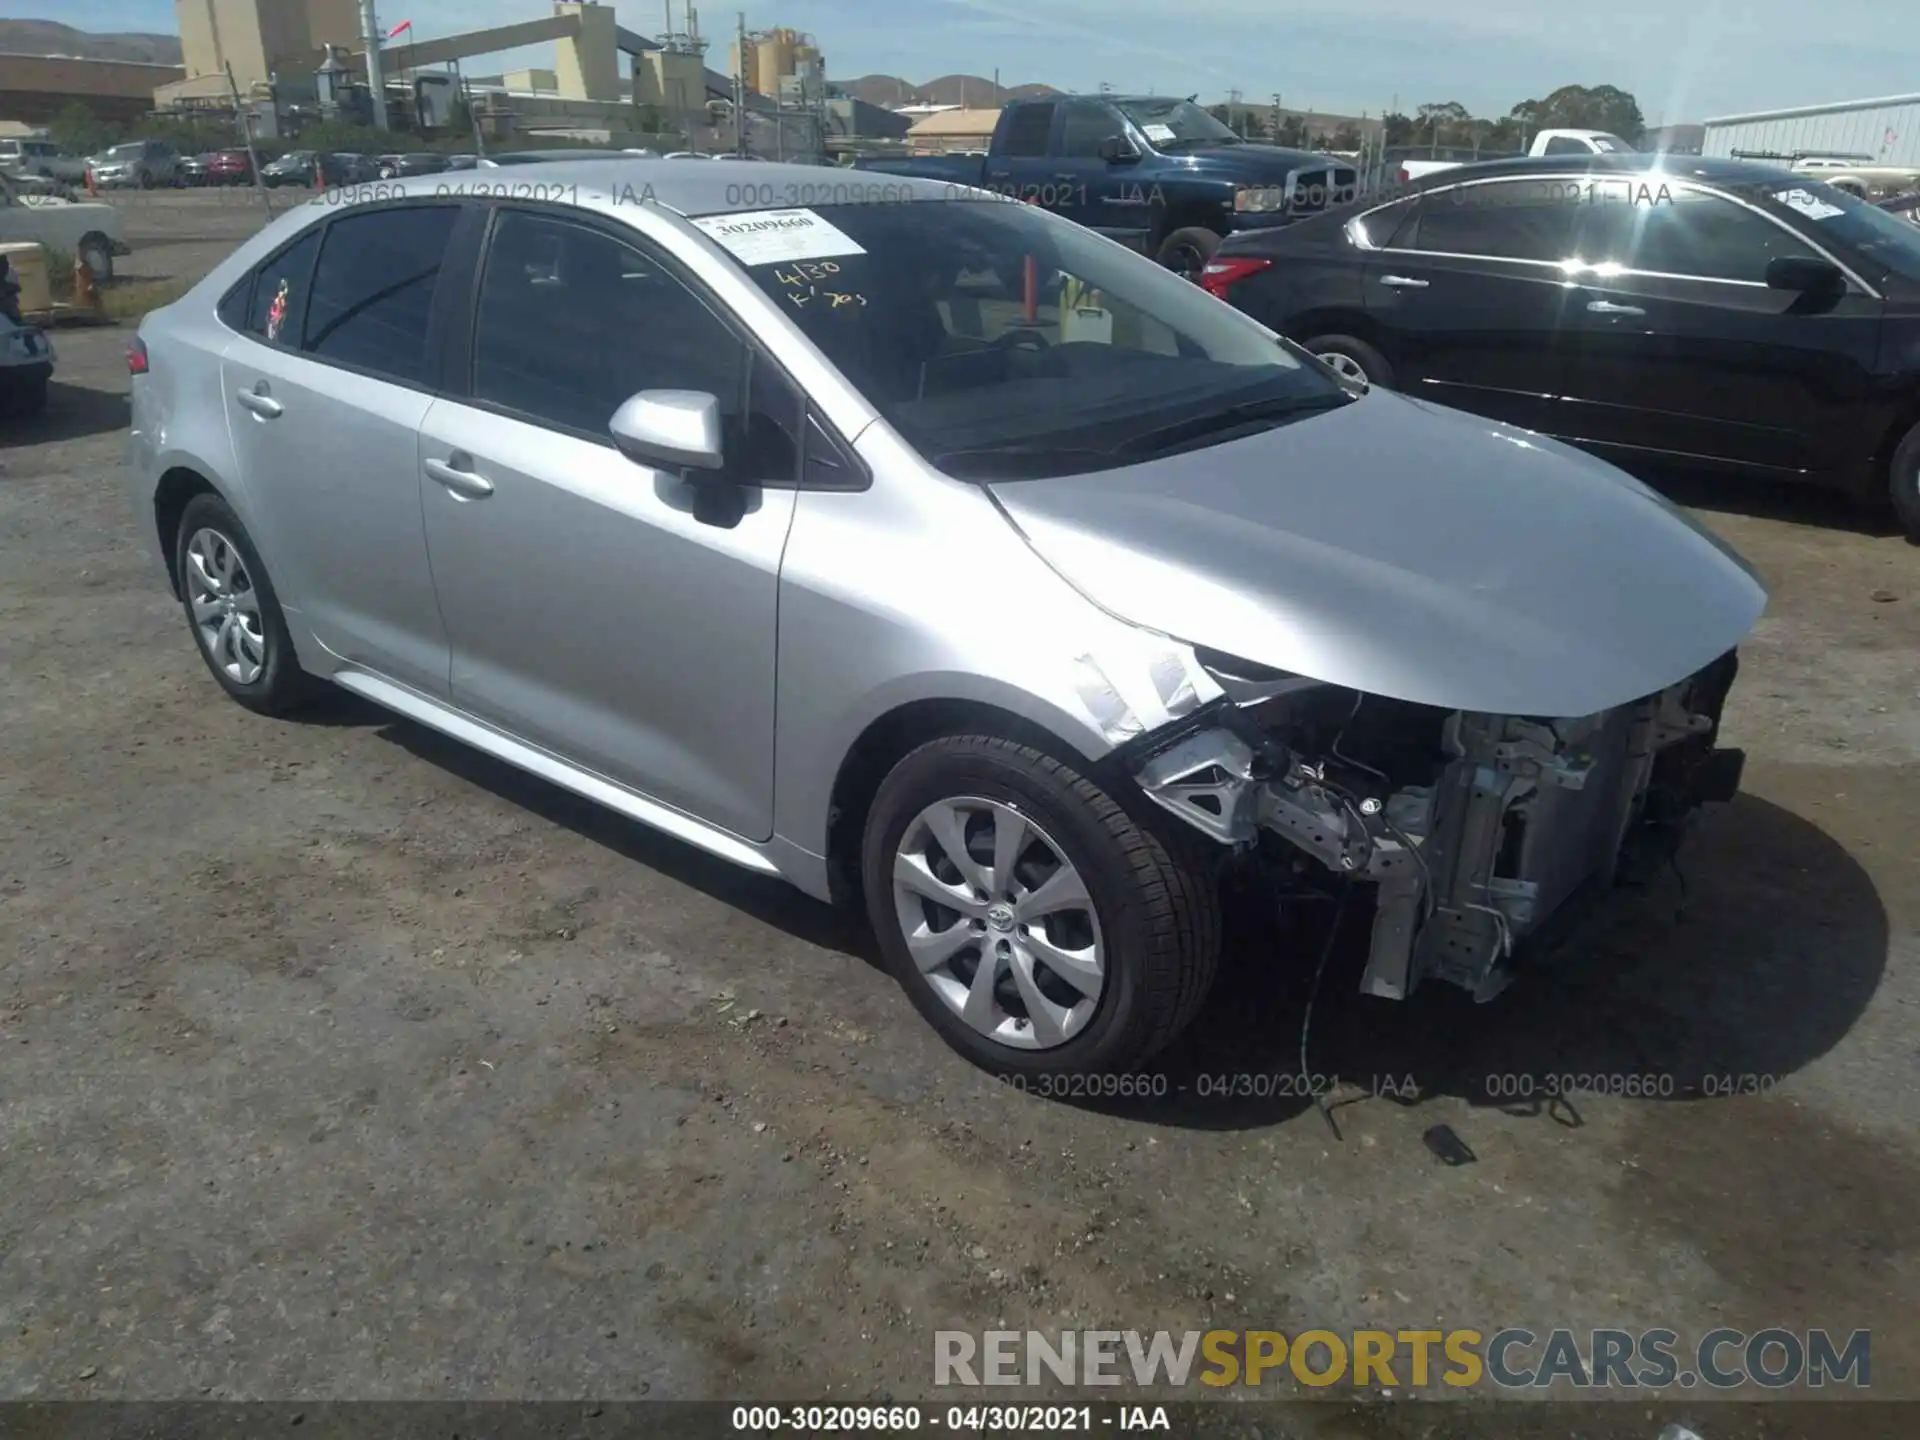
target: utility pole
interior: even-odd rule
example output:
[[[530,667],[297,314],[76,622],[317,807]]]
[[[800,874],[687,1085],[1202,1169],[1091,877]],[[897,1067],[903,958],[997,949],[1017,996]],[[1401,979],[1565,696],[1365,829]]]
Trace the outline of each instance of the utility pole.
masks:
[[[230,93],[248,153],[250,173],[253,185],[269,217],[274,214],[271,195],[260,176],[260,168],[250,114],[238,88],[231,62],[227,61],[224,66]]]
[[[1269,136],[1277,143],[1282,127],[1282,119],[1281,92],[1272,92],[1271,97]]]
[[[375,0],[359,0],[366,55],[365,59],[368,84],[372,102],[373,124],[378,130],[389,129],[381,52],[382,39],[375,10]]]
[[[744,11],[738,13],[734,89],[735,150],[742,156],[748,154],[746,108],[748,88],[746,77],[749,55]]]

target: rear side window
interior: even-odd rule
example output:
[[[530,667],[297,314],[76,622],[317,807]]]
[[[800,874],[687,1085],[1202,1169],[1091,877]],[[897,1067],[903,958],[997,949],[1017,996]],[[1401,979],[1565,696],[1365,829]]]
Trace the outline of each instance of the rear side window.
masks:
[[[1388,248],[1406,244],[1411,232],[1413,219],[1419,202],[1417,198],[1397,202],[1366,214],[1355,222],[1369,244],[1376,248]]]
[[[1051,102],[1026,104],[1015,107],[1007,124],[1003,153],[1010,157],[1032,157],[1045,156],[1048,152],[1048,143],[1055,107]]]
[[[434,294],[445,250],[460,210],[454,206],[401,208],[346,216],[330,224],[314,275],[302,348],[325,359],[360,368],[406,384],[424,384],[429,371],[428,332]]]
[[[265,342],[299,347],[314,260],[320,242],[317,228],[261,266],[256,272],[243,326],[246,332]]]
[[[1576,204],[1571,203],[1569,187],[1559,182],[1515,181],[1456,187],[1424,196],[1410,237],[1395,237],[1395,246],[1427,252],[1551,262],[1564,260],[1573,254]]]
[[[1568,137],[1556,137],[1548,142],[1544,154],[1550,156],[1592,153],[1590,147],[1581,141]]]

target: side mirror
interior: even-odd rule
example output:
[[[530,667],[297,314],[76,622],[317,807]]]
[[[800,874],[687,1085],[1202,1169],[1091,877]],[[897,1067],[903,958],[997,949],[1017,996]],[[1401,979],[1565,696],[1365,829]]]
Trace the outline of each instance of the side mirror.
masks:
[[[710,393],[672,390],[647,390],[633,395],[619,407],[609,422],[610,433],[620,451],[631,460],[648,466],[713,471],[724,467],[718,399]]]
[[[1120,164],[1137,162],[1141,158],[1139,152],[1128,137],[1123,134],[1116,134],[1103,139],[1099,145],[1099,154],[1102,159],[1111,164]]]
[[[1838,267],[1824,259],[1802,256],[1779,256],[1770,261],[1765,272],[1765,281],[1768,287],[1821,297],[1843,294],[1845,289],[1845,279]]]

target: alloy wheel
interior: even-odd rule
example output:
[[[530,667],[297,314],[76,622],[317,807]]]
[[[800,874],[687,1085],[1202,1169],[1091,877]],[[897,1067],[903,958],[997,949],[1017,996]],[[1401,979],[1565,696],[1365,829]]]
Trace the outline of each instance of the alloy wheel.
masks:
[[[1356,382],[1364,386],[1370,385],[1370,379],[1363,367],[1352,357],[1341,352],[1329,351],[1318,353],[1317,357],[1338,375]]]
[[[215,665],[236,684],[249,685],[258,680],[267,662],[267,643],[259,598],[241,555],[230,539],[216,530],[204,527],[193,534],[186,549],[185,584],[198,639]]]
[[[1059,845],[1040,825],[1007,803],[977,797],[957,797],[930,804],[905,828],[892,867],[895,907],[909,953],[926,984],[974,1031],[1011,1048],[1042,1050],[1061,1046],[1083,1030],[1095,1013],[1105,986],[1104,952],[1097,914],[1084,880]]]

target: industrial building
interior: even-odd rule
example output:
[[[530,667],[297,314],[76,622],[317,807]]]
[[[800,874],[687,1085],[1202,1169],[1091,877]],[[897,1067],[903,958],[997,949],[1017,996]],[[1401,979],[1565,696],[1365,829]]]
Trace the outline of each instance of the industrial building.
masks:
[[[244,96],[269,83],[312,89],[312,77],[329,52],[327,47],[362,48],[358,0],[176,0],[176,16],[181,38],[184,77],[149,91],[151,105],[164,109],[203,100],[216,100],[229,95],[228,71]]]
[[[150,111],[155,91],[179,80],[184,72],[180,66],[57,56],[40,56],[0,53],[0,120],[24,127],[44,125],[70,104],[81,103],[94,115],[111,120],[132,120]]]
[[[1899,96],[1824,104],[1707,119],[1701,153],[1710,157],[1761,157],[1830,156],[1889,166],[1920,166],[1920,93]]]

